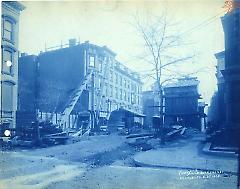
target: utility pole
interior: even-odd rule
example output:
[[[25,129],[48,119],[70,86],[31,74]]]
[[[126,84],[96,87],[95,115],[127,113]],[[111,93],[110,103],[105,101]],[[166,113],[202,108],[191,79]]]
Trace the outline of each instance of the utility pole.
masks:
[[[34,62],[36,65],[36,74],[37,74],[35,82],[36,89],[35,94],[35,105],[36,109],[35,114],[35,123],[34,127],[36,127],[36,135],[37,139],[36,139],[38,144],[40,144],[41,140],[40,135],[39,123],[39,119],[38,117],[40,108],[39,107],[39,102],[40,96],[39,92],[41,91],[39,91],[40,85],[40,78],[39,73],[40,75],[39,70],[40,64],[39,59],[37,56],[34,61]]]
[[[91,90],[91,130],[95,129],[95,121],[94,106],[94,74],[92,71],[92,75]]]

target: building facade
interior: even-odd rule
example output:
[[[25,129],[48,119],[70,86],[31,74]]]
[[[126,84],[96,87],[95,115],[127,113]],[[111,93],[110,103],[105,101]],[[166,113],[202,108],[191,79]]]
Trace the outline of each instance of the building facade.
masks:
[[[222,18],[222,23],[224,32],[225,42],[225,69],[223,73],[226,88],[225,92],[226,98],[226,121],[225,126],[231,128],[240,128],[240,118],[239,114],[240,100],[240,58],[239,53],[240,55],[240,7],[233,7],[233,10],[225,14]],[[240,2],[239,0],[235,0],[233,3],[239,4]]]
[[[238,147],[240,146],[239,140],[240,132],[240,118],[239,114],[240,100],[240,44],[240,6],[233,6],[232,10],[229,10],[222,18],[222,24],[224,33],[225,43],[225,49],[224,53],[225,59],[225,67],[223,71],[222,71],[224,79],[224,87],[225,109],[225,121],[222,125],[222,129],[218,133],[213,140],[217,145],[222,145]],[[240,0],[234,0],[232,5],[240,5]]]
[[[164,120],[166,125],[171,125],[180,123],[185,126],[188,127],[192,127],[196,128],[201,129],[201,120],[198,107],[199,105],[198,101],[200,97],[198,90],[199,81],[195,78],[182,78],[177,81],[178,82],[172,83],[164,87],[164,101],[165,107]]]
[[[144,127],[147,128],[152,128],[153,124],[153,122],[152,117],[156,115],[160,116],[159,115],[159,111],[160,112],[158,107],[156,107],[158,103],[156,101],[154,97],[154,91],[150,90],[151,91],[144,91],[143,94],[143,99],[142,97],[143,105],[143,114],[145,115],[144,122]]]
[[[226,113],[226,108],[225,89],[225,85],[224,78],[222,73],[224,72],[225,68],[225,53],[223,50],[222,52],[216,53],[215,56],[217,60],[216,73],[217,83],[217,87],[218,89],[215,96],[217,102],[216,103],[217,106],[215,110],[215,114],[216,114],[214,122],[220,126],[221,127],[223,126],[226,120],[225,121]]]
[[[2,55],[0,79],[1,80],[0,87],[0,97],[1,95],[0,110],[1,115],[0,124],[2,129],[11,128],[16,128],[16,121],[17,99],[18,77],[18,47],[19,35],[18,37],[19,29],[19,19],[20,13],[25,7],[21,3],[12,1],[4,1],[0,4],[2,4],[2,14],[1,31],[2,35],[1,44],[1,53]]]
[[[204,112],[205,105],[207,104],[199,102],[200,96],[198,90],[199,81],[195,78],[189,77],[191,78],[181,78],[174,82],[168,84],[164,86],[163,91],[163,122],[164,126],[170,126],[176,124],[180,124],[187,127],[193,127],[203,131],[205,130],[206,119],[205,121],[206,114]],[[144,125],[149,128],[153,128],[153,118],[160,118],[159,98],[158,94],[154,90],[150,91],[143,91],[143,112],[146,116],[144,120]],[[153,90],[157,87],[153,86]]]
[[[41,53],[37,56],[29,55],[20,57],[19,62],[20,69],[19,70],[19,111],[34,111],[37,109],[40,113],[42,119],[50,118],[53,123],[57,123],[59,115],[63,112],[68,102],[70,97],[74,95],[74,90],[84,81],[86,74],[93,70],[93,77],[87,85],[72,112],[72,117],[81,112],[94,111],[98,111],[99,116],[105,118],[109,117],[109,113],[115,110],[122,108],[137,114],[142,114],[142,83],[138,75],[116,60],[116,54],[105,46],[101,47],[88,42],[80,43],[75,40],[70,40],[68,46],[65,45],[61,48],[46,51]],[[71,116],[67,125],[71,128],[73,122]],[[33,103],[25,103],[30,100]],[[32,77],[36,79],[27,79]],[[33,86],[34,90],[30,90]],[[32,95],[33,99],[29,98]]]

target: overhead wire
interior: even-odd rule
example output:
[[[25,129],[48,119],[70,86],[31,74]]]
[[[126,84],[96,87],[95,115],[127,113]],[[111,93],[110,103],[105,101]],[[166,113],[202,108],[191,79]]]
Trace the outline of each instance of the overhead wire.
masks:
[[[201,28],[202,26],[206,26],[218,19],[219,19],[219,16],[223,14],[225,11],[223,11],[221,12],[216,15],[205,20],[199,24],[187,30],[180,34],[180,36],[191,33],[197,29]]]
[[[221,11],[221,12],[217,14],[212,17],[208,18],[197,25],[181,33],[180,36],[187,35],[185,34],[190,34],[197,30],[198,29],[204,26],[205,27],[210,24],[214,22],[219,19],[219,16],[223,14],[226,11]],[[144,71],[140,71],[143,73],[140,75],[143,75],[143,77],[146,77],[147,74],[144,74],[145,71],[145,73],[150,71],[148,70]]]

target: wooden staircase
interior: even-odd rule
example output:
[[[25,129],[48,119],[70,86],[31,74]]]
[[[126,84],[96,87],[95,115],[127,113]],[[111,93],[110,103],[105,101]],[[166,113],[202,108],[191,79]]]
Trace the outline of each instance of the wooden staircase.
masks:
[[[84,79],[79,86],[73,93],[73,94],[70,99],[63,112],[61,115],[60,122],[60,126],[64,129],[66,128],[66,124],[68,120],[70,115],[76,104],[82,94],[83,90],[85,89],[87,84],[90,82],[93,72],[93,70],[92,70],[88,73],[87,73]]]

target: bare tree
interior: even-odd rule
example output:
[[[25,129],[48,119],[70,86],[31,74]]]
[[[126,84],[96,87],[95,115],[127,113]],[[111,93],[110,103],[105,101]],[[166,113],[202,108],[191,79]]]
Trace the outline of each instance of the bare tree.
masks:
[[[152,15],[148,17],[146,22],[141,21],[138,16],[134,16],[134,23],[132,24],[141,38],[144,44],[144,48],[146,53],[140,58],[149,64],[151,68],[150,70],[147,70],[145,76],[152,77],[155,81],[159,98],[160,115],[161,121],[163,116],[163,87],[165,83],[184,75],[176,72],[176,66],[185,63],[189,62],[195,55],[182,55],[181,48],[187,44],[183,42],[181,35],[178,31],[174,30],[176,25],[169,22],[167,19],[166,13],[160,17]],[[174,67],[175,71],[172,71]]]

